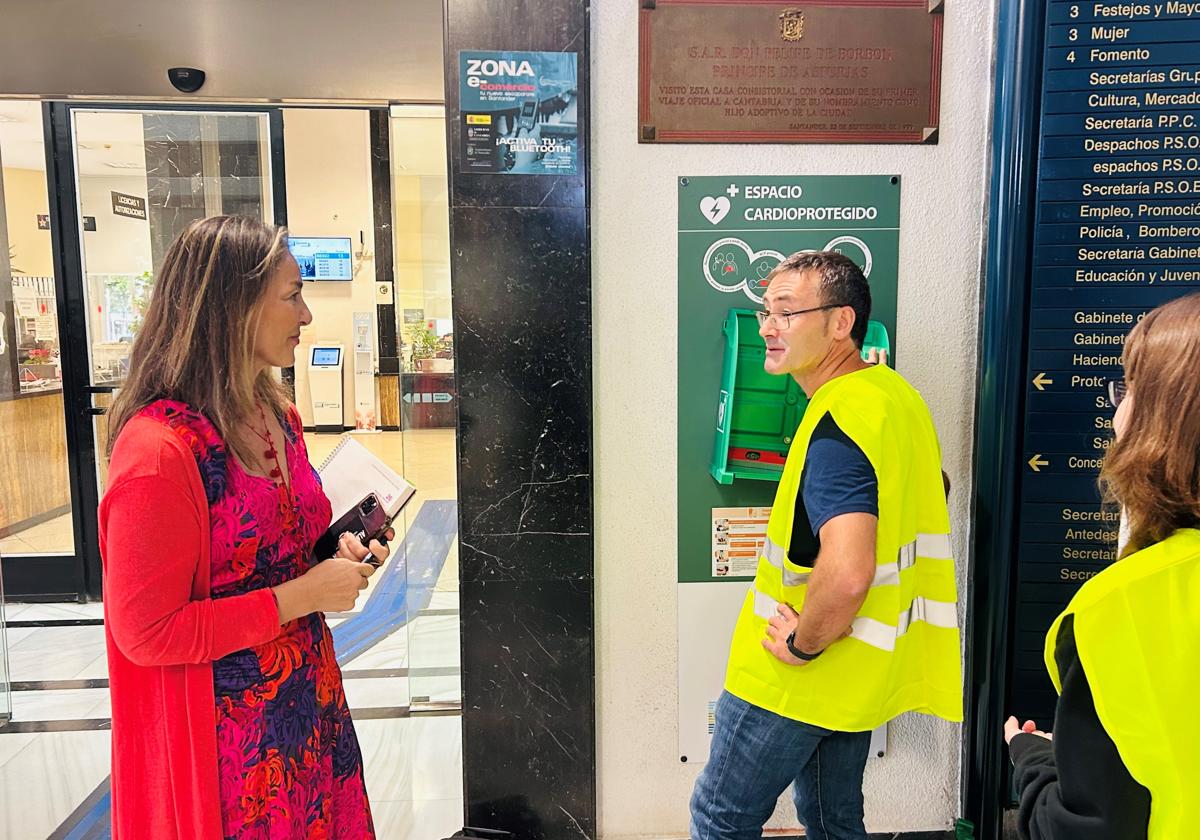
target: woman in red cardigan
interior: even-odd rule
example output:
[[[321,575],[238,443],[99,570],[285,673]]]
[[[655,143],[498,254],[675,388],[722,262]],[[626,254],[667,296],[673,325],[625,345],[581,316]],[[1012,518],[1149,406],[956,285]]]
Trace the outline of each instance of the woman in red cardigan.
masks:
[[[285,231],[248,218],[225,216],[192,223],[167,251],[141,328],[132,347],[130,371],[110,413],[111,463],[100,515],[106,636],[113,721],[112,823],[114,840],[226,838],[373,838],[361,756],[323,611],[350,610],[374,568],[365,558],[387,559],[387,549],[375,540],[368,549],[350,534],[342,538],[337,557],[315,561],[312,547],[331,521],[330,505],[307,458],[299,417],[272,374],[272,367],[292,366],[301,327],[311,322],[297,265],[287,250]]]

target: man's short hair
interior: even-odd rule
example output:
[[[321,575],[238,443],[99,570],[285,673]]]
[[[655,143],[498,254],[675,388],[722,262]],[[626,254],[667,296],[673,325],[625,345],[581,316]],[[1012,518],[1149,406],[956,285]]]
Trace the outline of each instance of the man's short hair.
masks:
[[[856,315],[850,338],[860,350],[864,341],[871,310],[871,297],[869,284],[863,272],[855,262],[837,251],[802,251],[790,255],[777,265],[766,277],[767,284],[778,274],[796,271],[800,272],[813,271],[818,275],[822,305],[842,305],[851,307]]]

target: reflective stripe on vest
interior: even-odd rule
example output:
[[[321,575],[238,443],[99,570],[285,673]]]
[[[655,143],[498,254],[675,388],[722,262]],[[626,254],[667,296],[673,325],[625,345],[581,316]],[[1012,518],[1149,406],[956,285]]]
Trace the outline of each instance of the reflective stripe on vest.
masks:
[[[807,584],[810,573],[806,572],[802,573],[793,571],[785,567],[786,550],[768,537],[765,542],[761,557],[776,568],[781,570],[783,583],[786,586],[797,586]]]
[[[878,567],[873,586],[893,584],[898,584],[900,571],[913,565],[917,556],[933,559],[951,559],[950,534],[918,534],[915,541],[901,547],[896,563],[883,564]],[[786,550],[767,537],[761,557],[773,566],[783,572],[783,585],[788,586],[795,586],[807,584],[810,573],[794,572],[785,568],[784,561]]]
[[[867,617],[856,618],[852,624],[852,637],[886,651],[894,651],[896,639],[905,634],[914,621],[923,621],[934,626],[952,629],[958,628],[956,604],[918,596],[913,600],[908,608],[900,613],[895,627]],[[916,540],[901,547],[897,561],[877,566],[872,588],[884,586],[899,585],[901,572],[916,565],[918,556],[945,560],[949,554],[949,534],[919,534]],[[777,615],[778,602],[771,596],[754,588],[754,613],[768,621]],[[805,583],[810,573],[804,573]],[[769,540],[768,545],[778,549]]]
[[[871,587],[899,585],[901,571],[915,565],[918,556],[933,559],[950,559],[952,555],[950,549],[950,534],[918,534],[917,539],[901,547],[896,562],[878,565]],[[807,585],[811,572],[794,572],[785,568],[783,564],[784,550],[768,538],[762,555],[771,565],[783,571],[783,585],[788,586]]]
[[[783,562],[786,555],[786,550],[777,544],[768,537],[765,543],[762,556],[773,566],[782,570],[784,566]]]
[[[919,620],[934,626],[949,629],[957,629],[957,604],[940,601],[918,596],[914,598],[908,609],[900,613],[898,623],[896,627],[865,617],[856,618],[852,623],[851,636],[873,646],[889,652],[894,651],[897,639],[906,633],[911,625]]]
[[[900,581],[900,572],[915,565],[918,549],[918,544],[922,535],[918,535],[918,540],[902,546],[898,552],[898,558],[895,562],[878,565],[872,586],[898,585]]]
[[[957,630],[957,606],[953,603],[938,601],[918,596],[913,600],[908,609],[900,613],[898,625],[894,627],[867,617],[858,617],[852,623],[851,637],[888,652],[894,651],[896,639],[905,634],[913,623],[922,621],[933,626]],[[756,589],[754,593],[754,613],[767,621],[777,616],[778,601]]]

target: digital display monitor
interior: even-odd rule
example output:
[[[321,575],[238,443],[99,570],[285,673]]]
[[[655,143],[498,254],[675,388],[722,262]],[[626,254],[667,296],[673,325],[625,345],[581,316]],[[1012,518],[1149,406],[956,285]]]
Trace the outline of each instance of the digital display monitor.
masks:
[[[340,362],[341,349],[337,347],[314,347],[311,352],[311,364],[314,366],[337,366]]]
[[[299,265],[301,278],[305,280],[333,280],[348,281],[353,279],[351,237],[301,237],[289,236],[288,241],[289,250]]]

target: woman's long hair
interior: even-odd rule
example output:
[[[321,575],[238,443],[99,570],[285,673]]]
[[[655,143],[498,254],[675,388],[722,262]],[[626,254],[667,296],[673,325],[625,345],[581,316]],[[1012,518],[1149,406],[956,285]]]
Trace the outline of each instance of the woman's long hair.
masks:
[[[1123,351],[1126,381],[1133,404],[1121,436],[1109,449],[1099,480],[1106,500],[1120,504],[1126,512],[1130,537],[1123,552],[1124,556],[1169,537],[1176,529],[1200,526],[1200,292],[1177,299],[1150,312],[1130,332]]]
[[[270,371],[256,371],[254,348],[262,301],[272,273],[287,255],[286,230],[243,216],[215,216],[191,223],[175,240],[166,253],[153,288],[143,322],[132,344],[129,375],[119,391],[109,414],[109,453],[123,426],[144,407],[160,398],[181,401],[202,412],[214,425],[222,438],[244,464],[255,463],[235,430],[237,424],[254,416],[256,400],[261,400],[282,416],[290,400]]]

